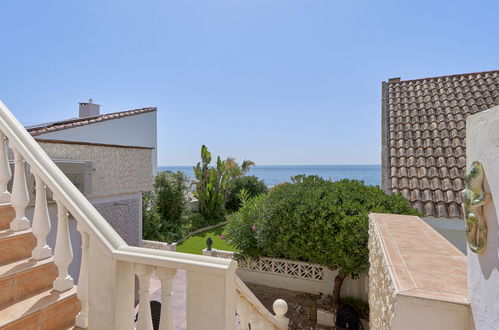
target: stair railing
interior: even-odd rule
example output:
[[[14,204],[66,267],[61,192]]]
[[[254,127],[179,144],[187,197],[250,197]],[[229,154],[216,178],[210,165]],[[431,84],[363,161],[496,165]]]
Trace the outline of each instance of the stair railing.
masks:
[[[240,324],[240,330],[257,329],[288,329],[289,319],[285,315],[288,309],[287,303],[281,299],[277,299],[273,304],[274,316],[269,311],[251,291],[240,278],[236,276],[236,287],[238,295],[237,307],[236,309]]]
[[[81,303],[81,311],[76,319],[76,327],[95,329],[131,329],[152,330],[149,305],[150,293],[150,278],[154,272],[162,284],[163,309],[160,330],[173,330],[173,323],[171,301],[172,280],[178,269],[186,270],[186,320],[188,329],[229,330],[234,329],[236,309],[236,262],[230,260],[129,246],[125,242],[55,164],[0,100],[0,203],[10,203],[15,210],[15,216],[10,225],[12,231],[32,230],[38,243],[32,252],[32,257],[39,260],[51,257],[52,249],[47,245],[46,238],[51,229],[47,203],[46,188],[50,189],[56,202],[58,227],[53,259],[59,273],[53,284],[54,291],[61,292],[73,289],[73,279],[67,272],[73,258],[68,221],[68,213],[77,220],[77,229],[82,237],[82,254],[77,295]],[[36,190],[34,214],[31,225],[25,214],[29,201],[26,176],[26,162],[35,178]],[[139,278],[139,322],[134,325],[135,275]],[[8,154],[9,148],[14,152],[14,174],[12,192],[7,189],[11,176]],[[239,291],[252,307],[257,305],[253,298],[248,299],[246,290]],[[259,306],[258,313],[264,313]]]

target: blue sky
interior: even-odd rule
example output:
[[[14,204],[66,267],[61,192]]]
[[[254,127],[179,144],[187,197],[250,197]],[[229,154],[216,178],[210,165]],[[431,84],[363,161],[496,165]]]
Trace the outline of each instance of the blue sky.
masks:
[[[253,160],[259,164],[380,164],[380,104],[381,82],[392,77],[411,79],[440,75],[498,69],[499,49],[498,1],[372,1],[294,0],[70,1],[18,1],[2,1],[0,27],[0,98],[25,125],[74,117],[77,113],[77,102],[92,98],[107,112],[152,106],[158,106],[158,165],[191,165],[198,161],[201,143],[207,144],[213,154]]]

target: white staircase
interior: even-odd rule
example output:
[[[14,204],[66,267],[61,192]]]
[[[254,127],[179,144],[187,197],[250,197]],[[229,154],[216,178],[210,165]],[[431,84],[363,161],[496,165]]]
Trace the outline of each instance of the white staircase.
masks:
[[[131,329],[152,330],[149,305],[150,293],[150,279],[153,273],[160,279],[163,299],[160,330],[173,330],[173,323],[171,303],[172,280],[178,269],[186,270],[186,321],[188,329],[219,330],[232,330],[236,321],[236,311],[240,319],[239,329],[287,329],[286,303],[278,299],[274,305],[275,316],[270,313],[235,275],[237,263],[231,260],[128,246],[107,222],[59,169],[1,101],[0,103],[0,204],[0,253],[0,329],[60,329],[70,327],[74,324],[79,328],[124,330]],[[68,225],[68,213],[76,219],[78,230],[82,237],[82,254],[78,287],[74,286],[73,280],[67,271],[73,257]],[[58,209],[57,219],[58,223],[55,247],[53,251],[46,243],[46,237],[51,230],[47,206],[46,187],[51,190]],[[36,183],[35,211],[32,221],[26,218],[25,212],[29,202],[26,180],[25,163],[29,164]],[[134,325],[135,275],[139,278],[139,321]],[[13,187],[11,193],[6,189],[12,177],[8,158],[10,147],[14,156]]]

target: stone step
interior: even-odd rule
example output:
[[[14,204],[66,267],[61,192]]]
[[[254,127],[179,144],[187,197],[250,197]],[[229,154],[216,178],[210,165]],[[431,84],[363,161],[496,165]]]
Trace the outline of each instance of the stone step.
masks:
[[[1,266],[0,267],[0,308],[5,305],[14,303],[34,294],[50,289],[58,273],[57,268],[53,262],[53,258],[51,257],[43,260],[24,259]]]
[[[60,293],[54,290],[47,290],[7,306],[0,310],[0,330],[27,329],[42,329],[47,330],[68,329],[74,326],[75,318],[80,310],[80,303],[76,296],[76,287],[67,291]]]
[[[4,265],[8,263],[28,258],[30,258],[32,254],[32,251],[36,245],[36,239],[32,233],[31,228],[26,230],[20,231],[15,232],[10,230],[6,230],[0,231],[0,265]]]
[[[10,204],[0,204],[0,230],[5,230],[10,228],[10,222],[14,219],[15,215],[15,211]]]

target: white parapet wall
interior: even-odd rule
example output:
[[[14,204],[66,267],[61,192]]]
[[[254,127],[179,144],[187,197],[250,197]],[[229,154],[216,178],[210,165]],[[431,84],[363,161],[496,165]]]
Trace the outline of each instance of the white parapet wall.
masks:
[[[490,109],[468,117],[466,130],[467,134],[467,166],[470,167],[472,162],[477,161],[481,163],[485,175],[484,177],[483,190],[491,196],[490,201],[483,205],[483,212],[487,230],[487,240],[484,252],[478,255],[468,248],[468,283],[470,300],[476,329],[480,330],[499,329],[499,200],[499,105]]]
[[[142,239],[142,247],[147,248],[159,250],[172,251],[176,251],[176,247],[177,243],[168,243],[156,241],[146,240]]]
[[[332,271],[320,265],[284,259],[270,258],[261,258],[257,260],[248,259],[238,262],[237,274],[244,282],[307,293],[316,294],[324,294],[328,295],[332,294],[334,281],[337,271]],[[355,297],[367,301],[368,296],[367,291],[367,274],[361,274],[358,279],[354,279],[346,278],[342,286],[341,295]],[[204,249],[202,254],[222,258],[232,259],[234,256],[234,252],[214,249],[210,250]]]

